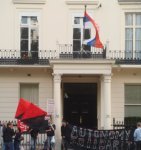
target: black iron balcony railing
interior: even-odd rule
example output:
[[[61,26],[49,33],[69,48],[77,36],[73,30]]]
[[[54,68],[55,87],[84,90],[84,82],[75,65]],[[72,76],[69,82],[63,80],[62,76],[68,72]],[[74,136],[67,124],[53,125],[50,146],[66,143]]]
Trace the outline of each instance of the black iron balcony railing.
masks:
[[[9,65],[11,64],[15,65],[22,64],[33,64],[48,65],[50,59],[93,59],[91,60],[99,59],[104,60],[102,59],[114,60],[118,64],[141,64],[141,51],[137,51],[131,52],[132,51],[111,50],[111,51],[104,49],[92,48],[89,50],[73,50],[73,47],[74,46],[65,44],[65,45],[62,44],[61,46],[59,43],[57,50],[48,50],[30,51],[11,50],[5,50],[1,49],[0,52],[0,65],[5,64]]]

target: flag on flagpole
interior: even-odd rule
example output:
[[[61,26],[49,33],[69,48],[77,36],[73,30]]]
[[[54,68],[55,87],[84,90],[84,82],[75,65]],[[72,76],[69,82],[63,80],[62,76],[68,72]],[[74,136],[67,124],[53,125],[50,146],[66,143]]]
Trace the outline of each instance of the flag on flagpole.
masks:
[[[93,33],[94,31],[92,38],[86,40],[85,39],[83,44],[91,46],[98,48],[103,48],[103,45],[101,41],[100,40],[98,29],[96,22],[90,17],[86,11],[85,9],[84,18],[84,31],[85,33],[85,29],[89,23],[90,25],[91,23],[92,28],[90,29],[94,30]]]

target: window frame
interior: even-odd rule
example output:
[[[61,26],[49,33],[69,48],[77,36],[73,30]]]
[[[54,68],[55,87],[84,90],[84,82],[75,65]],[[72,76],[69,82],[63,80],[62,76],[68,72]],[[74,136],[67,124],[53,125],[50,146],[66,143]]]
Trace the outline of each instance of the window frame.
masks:
[[[138,104],[132,103],[129,104],[125,102],[126,100],[125,90],[127,89],[125,89],[126,87],[127,86],[141,86],[141,84],[135,84],[137,83],[133,84],[125,84],[124,87],[124,117],[127,117],[125,116],[125,107],[128,106],[141,106],[141,103],[136,103]],[[131,116],[126,116],[129,117]]]
[[[136,29],[141,29],[141,25],[136,25],[136,15],[139,14],[141,15],[141,12],[132,12],[128,11],[130,12],[125,12],[124,17],[125,22],[124,25],[124,31],[125,37],[124,35],[124,40],[125,46],[124,44],[125,54],[125,58],[126,56],[126,52],[128,52],[128,50],[126,50],[126,40],[127,42],[126,35],[126,29],[132,29],[132,47],[131,54],[129,53],[127,57],[132,58],[140,58],[140,54],[136,53],[139,52],[141,52],[141,50],[136,50],[136,40],[137,42],[136,35]],[[130,14],[133,16],[133,24],[131,25],[126,25],[126,15],[127,15]]]
[[[23,16],[28,17],[37,17],[38,23],[37,27],[38,33],[38,51],[39,53],[40,45],[40,37],[41,39],[40,32],[40,13],[38,12],[21,12],[19,15],[19,34],[20,32],[19,37],[19,48],[21,53],[21,28],[24,27],[29,27],[25,24],[21,24],[21,21],[22,17],[25,17]],[[30,47],[29,45],[28,46],[28,51],[26,51],[30,53],[31,51],[31,46]],[[31,45],[31,38],[30,36],[31,32],[30,33],[29,31],[28,36],[30,37],[29,44],[30,42],[30,45]],[[31,31],[31,24],[30,26],[30,31]],[[29,46],[30,48],[29,50]]]
[[[74,41],[73,36],[73,29],[76,28],[80,28],[81,34],[81,44],[82,46],[83,42],[84,38],[83,40],[84,33],[83,28],[84,30],[83,26],[84,28],[83,21],[82,19],[80,22],[80,24],[74,24],[74,19],[77,18],[83,18],[84,16],[84,12],[82,13],[73,13],[71,17],[72,31],[71,40],[72,38],[71,42],[73,46],[73,39]],[[89,12],[89,15],[92,16],[92,12]],[[87,29],[91,29],[91,27],[87,27],[89,28],[85,28]],[[90,52],[92,48],[90,46]],[[80,47],[80,52],[81,50],[81,46]],[[91,33],[90,37],[92,35]]]
[[[38,96],[37,103],[33,102],[31,103],[33,103],[38,106],[40,102],[39,99],[39,94],[40,90],[39,87],[39,83],[35,83],[37,82],[33,83],[29,82],[30,83],[26,82],[20,82],[19,85],[19,100],[20,98],[24,98],[25,97],[21,97],[21,86],[24,85],[31,85],[29,86],[33,85],[37,85],[38,89],[37,87],[38,92]],[[27,101],[28,99],[30,103],[31,102],[28,98]]]
[[[21,36],[21,28],[25,28],[23,27],[28,28],[28,42],[29,44],[30,43],[29,45],[28,43],[28,48],[28,52],[31,52],[31,35],[31,30],[35,28],[36,29],[38,30],[38,38],[39,36],[39,22],[38,25],[36,27],[32,26],[31,23],[31,19],[29,18],[33,17],[37,17],[38,23],[39,21],[39,19],[37,15],[32,15],[32,16],[28,14],[28,16],[26,15],[22,15],[20,18],[20,48],[21,46],[21,39],[22,41]],[[22,24],[21,21],[22,17],[25,17],[23,16],[28,17],[27,20],[27,24]],[[38,39],[38,43],[39,45],[39,37]],[[39,46],[38,45],[38,50],[39,50]]]

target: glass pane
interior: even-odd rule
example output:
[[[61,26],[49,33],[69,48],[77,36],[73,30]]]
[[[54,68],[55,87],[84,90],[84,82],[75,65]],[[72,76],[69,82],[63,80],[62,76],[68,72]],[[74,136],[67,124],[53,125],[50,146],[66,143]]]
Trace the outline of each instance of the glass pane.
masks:
[[[91,31],[91,29],[85,29],[84,38],[85,39],[90,39]]]
[[[126,14],[125,17],[125,24],[128,25],[133,25],[133,14]]]
[[[125,117],[140,117],[141,115],[141,106],[125,106]]]
[[[31,39],[34,40],[38,40],[38,29],[36,28],[32,29],[31,30]]]
[[[37,17],[31,17],[31,25],[35,25],[35,27],[38,23]]]
[[[126,52],[128,51],[132,52],[130,51],[133,51],[133,41],[131,40],[126,40],[125,43],[125,48]]]
[[[81,37],[81,32],[80,28],[74,28],[73,31],[73,39],[80,39]]]
[[[136,14],[136,25],[141,25],[141,14]]]
[[[81,41],[79,40],[73,40],[73,51],[80,51],[81,49]]]
[[[125,35],[125,39],[128,40],[132,40],[133,38],[133,29],[131,28],[126,28]]]
[[[135,33],[135,39],[137,40],[141,40],[141,28],[136,28],[136,33],[135,31],[136,35]]]
[[[28,28],[21,28],[21,39],[28,39]]]
[[[132,58],[133,54],[132,56],[133,48],[133,29],[131,28],[126,28],[125,31],[125,57],[129,59],[130,58]]]
[[[75,17],[74,20],[74,24],[80,24],[80,17]]]
[[[24,98],[28,100],[33,103],[38,105],[39,97],[39,85],[37,84],[21,84],[20,87],[20,97]]]
[[[38,51],[38,40],[32,40],[31,43],[31,51]]]
[[[135,33],[135,40],[136,38],[135,43],[135,56],[137,59],[141,59],[141,28],[136,28]]]
[[[21,21],[22,24],[27,24],[27,16],[22,16]]]
[[[28,40],[21,40],[21,51],[28,51]]]
[[[125,88],[125,104],[141,104],[141,85],[126,85]]]

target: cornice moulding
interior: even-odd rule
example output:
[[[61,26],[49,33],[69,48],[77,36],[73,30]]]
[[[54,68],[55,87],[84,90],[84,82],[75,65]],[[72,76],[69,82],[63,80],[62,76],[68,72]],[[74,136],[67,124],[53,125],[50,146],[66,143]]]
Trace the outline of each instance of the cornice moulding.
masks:
[[[99,3],[99,1],[97,0],[66,0],[66,4],[71,5],[98,5]]]
[[[140,5],[141,4],[141,0],[118,0],[118,3],[121,5]]]
[[[16,4],[45,4],[46,2],[46,0],[13,0],[13,3]]]

